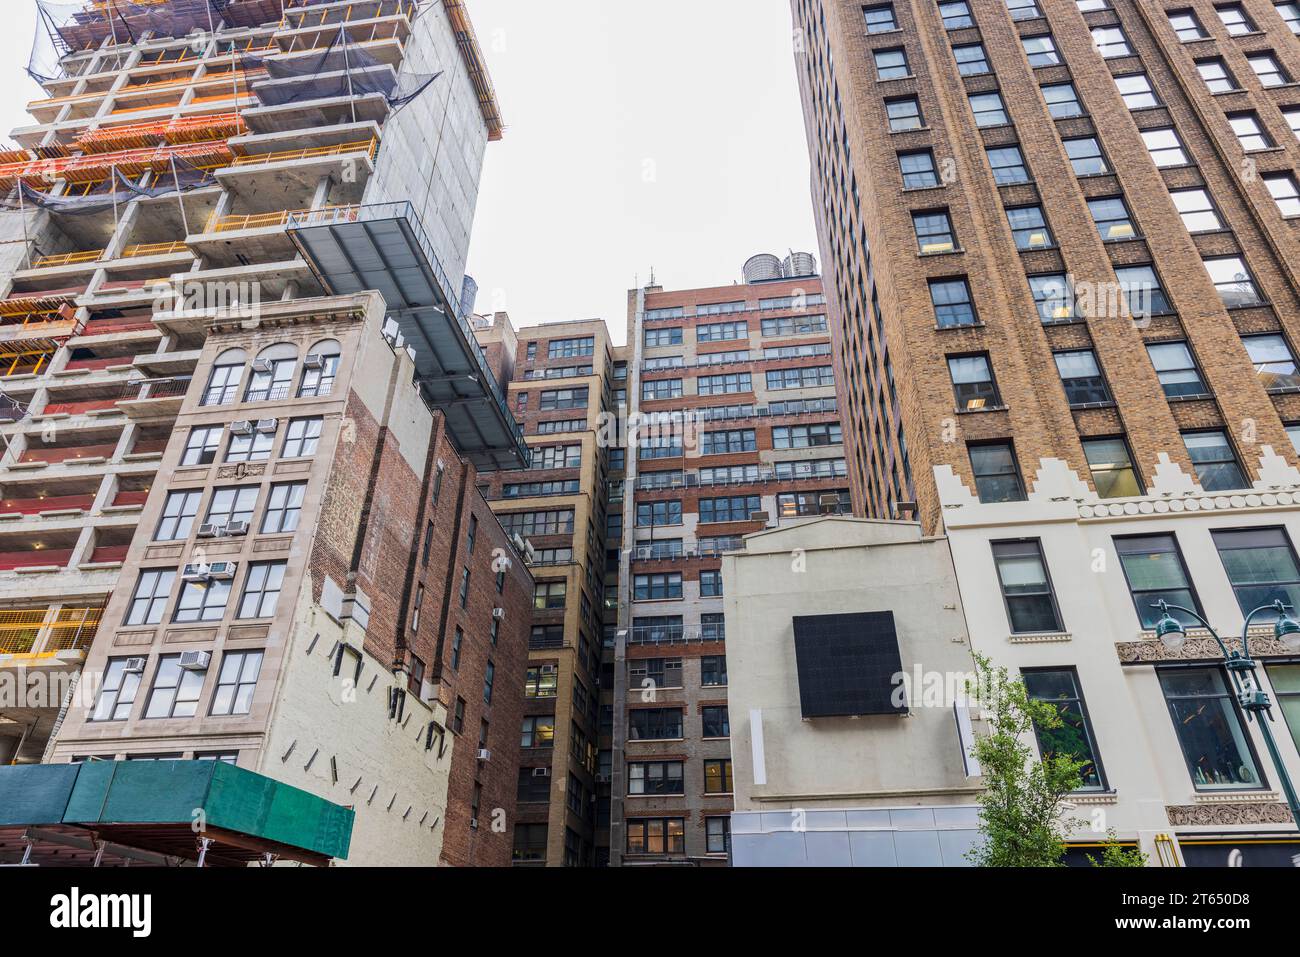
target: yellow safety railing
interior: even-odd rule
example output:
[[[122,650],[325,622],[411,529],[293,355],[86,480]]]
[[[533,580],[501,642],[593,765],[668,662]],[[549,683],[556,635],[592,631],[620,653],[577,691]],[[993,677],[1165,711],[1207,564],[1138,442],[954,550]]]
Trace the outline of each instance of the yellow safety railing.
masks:
[[[61,651],[82,649],[88,647],[96,632],[102,617],[102,607],[65,607],[57,609],[50,608],[0,610],[0,654],[28,654],[32,652],[42,634],[47,635],[40,651]]]
[[[44,651],[87,649],[94,637],[101,620],[103,610],[100,606],[95,608],[77,607],[64,607],[52,613],[52,620],[48,621],[49,634]]]
[[[33,268],[48,268],[75,264],[90,263],[98,261],[104,253],[103,249],[78,252],[39,257],[32,263]]]
[[[168,242],[147,244],[138,244],[127,246],[121,253],[121,258],[129,258],[168,254],[187,251],[187,247],[183,241]]]
[[[97,262],[104,258],[106,249],[94,250],[41,257],[33,262],[33,268],[44,268]],[[136,244],[125,247],[117,258],[133,258],[146,256],[161,255],[184,251],[187,249],[184,242],[180,241],[146,244]]]
[[[321,214],[327,211],[350,208],[346,203],[321,207],[317,209],[306,209],[286,210],[259,214],[212,216],[205,227],[205,233],[234,231],[246,229],[271,227],[285,225],[290,217],[298,215]]]
[[[33,609],[29,610],[0,611],[0,653],[15,654],[29,653],[45,624],[49,613],[49,609]]]
[[[364,152],[368,157],[373,158],[378,145],[378,139],[372,137],[371,139],[327,146],[299,149],[235,157],[233,166],[263,165],[281,161],[297,160],[339,155],[347,153]]]

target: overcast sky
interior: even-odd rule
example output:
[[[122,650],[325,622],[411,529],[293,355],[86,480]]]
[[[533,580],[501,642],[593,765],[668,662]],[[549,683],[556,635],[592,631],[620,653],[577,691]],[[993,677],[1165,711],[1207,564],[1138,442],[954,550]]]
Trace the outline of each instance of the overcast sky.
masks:
[[[477,311],[508,310],[516,326],[569,319],[606,318],[618,342],[623,340],[627,290],[654,273],[668,289],[723,284],[738,280],[743,261],[756,252],[816,251],[808,181],[808,162],[792,56],[789,0],[661,0],[647,5],[622,0],[467,0],[490,69],[507,126],[504,138],[488,147],[468,269],[481,286]],[[0,130],[31,122],[22,107],[37,92],[23,72],[35,20],[32,0],[2,0],[5,16],[0,36],[0,63],[9,74],[0,87]]]

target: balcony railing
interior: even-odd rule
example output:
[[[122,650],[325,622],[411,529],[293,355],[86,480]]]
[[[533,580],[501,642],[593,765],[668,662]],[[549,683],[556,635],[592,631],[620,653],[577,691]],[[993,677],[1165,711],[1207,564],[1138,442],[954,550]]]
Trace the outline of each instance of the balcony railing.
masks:
[[[373,158],[378,146],[378,139],[373,137],[368,140],[358,141],[334,145],[241,156],[235,157],[232,167],[243,167],[271,164],[275,162],[310,159],[353,153],[364,153],[368,158]]]
[[[662,626],[635,626],[629,630],[629,642],[633,644],[674,645],[720,641],[725,640],[725,627],[720,624],[710,624],[697,628],[686,628],[680,625]]]
[[[192,376],[154,379],[140,379],[130,380],[122,385],[120,393],[114,401],[118,402],[162,398],[172,398],[186,395],[192,381]],[[147,392],[143,397],[140,393],[141,387],[147,387]]]

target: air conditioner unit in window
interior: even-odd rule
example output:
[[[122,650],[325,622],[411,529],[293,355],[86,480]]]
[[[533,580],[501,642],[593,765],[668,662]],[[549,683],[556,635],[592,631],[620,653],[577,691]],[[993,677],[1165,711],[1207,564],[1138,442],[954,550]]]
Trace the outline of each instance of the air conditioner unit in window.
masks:
[[[242,536],[248,533],[250,526],[250,522],[241,520],[229,522],[225,527],[225,534],[231,536]]]
[[[211,659],[211,653],[207,651],[190,651],[181,653],[178,663],[179,667],[183,670],[199,672],[208,670]]]
[[[278,426],[278,419],[272,418],[268,419],[261,419],[256,422],[256,431],[264,433],[274,433]]]
[[[558,671],[558,665],[543,665],[541,668],[541,674],[547,675],[550,674],[556,674]]]
[[[764,511],[754,511],[749,514],[749,519],[750,521],[767,523],[769,517],[768,513]]]
[[[490,760],[491,756],[491,750],[484,748],[479,748],[476,753],[476,760],[482,762],[486,762]]]
[[[146,657],[130,657],[125,660],[124,665],[124,673],[142,673],[144,669],[146,661]]]
[[[325,356],[317,354],[308,354],[304,360],[304,367],[308,369],[322,369],[325,365]]]
[[[271,361],[266,359],[255,359],[252,364],[253,371],[257,373],[269,373],[273,372],[273,365]]]
[[[551,774],[551,769],[546,767],[539,767],[532,770],[532,775],[535,777],[549,777]]]
[[[182,572],[182,581],[193,582],[199,582],[213,580],[228,580],[233,578],[236,570],[236,563],[223,561],[224,562],[201,563],[189,563],[184,566]]]
[[[229,430],[232,434],[239,435],[250,435],[254,432],[254,427],[253,423],[247,420],[237,420],[230,423]]]
[[[214,523],[205,523],[200,525],[197,535],[200,538],[212,538],[219,537],[222,533],[222,527]]]
[[[478,828],[478,822],[477,818],[471,818],[469,823],[471,828],[477,830]]]
[[[497,607],[493,609],[493,618],[496,620],[505,620],[505,609],[501,607]]]
[[[229,580],[234,578],[237,566],[234,562],[223,561],[211,563],[209,569],[209,577],[218,580]]]

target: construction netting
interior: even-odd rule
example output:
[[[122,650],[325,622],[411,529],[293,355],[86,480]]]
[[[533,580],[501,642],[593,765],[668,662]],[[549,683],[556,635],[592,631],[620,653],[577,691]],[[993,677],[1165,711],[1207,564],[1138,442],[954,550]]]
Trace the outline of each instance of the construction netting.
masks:
[[[239,54],[240,66],[246,71],[265,70],[266,77],[255,81],[250,89],[263,106],[276,106],[305,101],[339,97],[383,96],[391,107],[397,109],[419,96],[442,73],[401,73],[390,64],[366,50],[365,44],[351,39],[342,25],[325,46],[303,54],[272,56],[253,54]]]
[[[169,156],[164,163],[151,170],[151,175],[130,177],[121,168],[110,167],[105,179],[74,191],[58,194],[33,188],[19,179],[0,201],[0,209],[17,211],[39,209],[70,215],[99,213],[140,197],[153,198],[183,193],[211,185],[215,182],[212,168],[196,165],[183,157]]]

